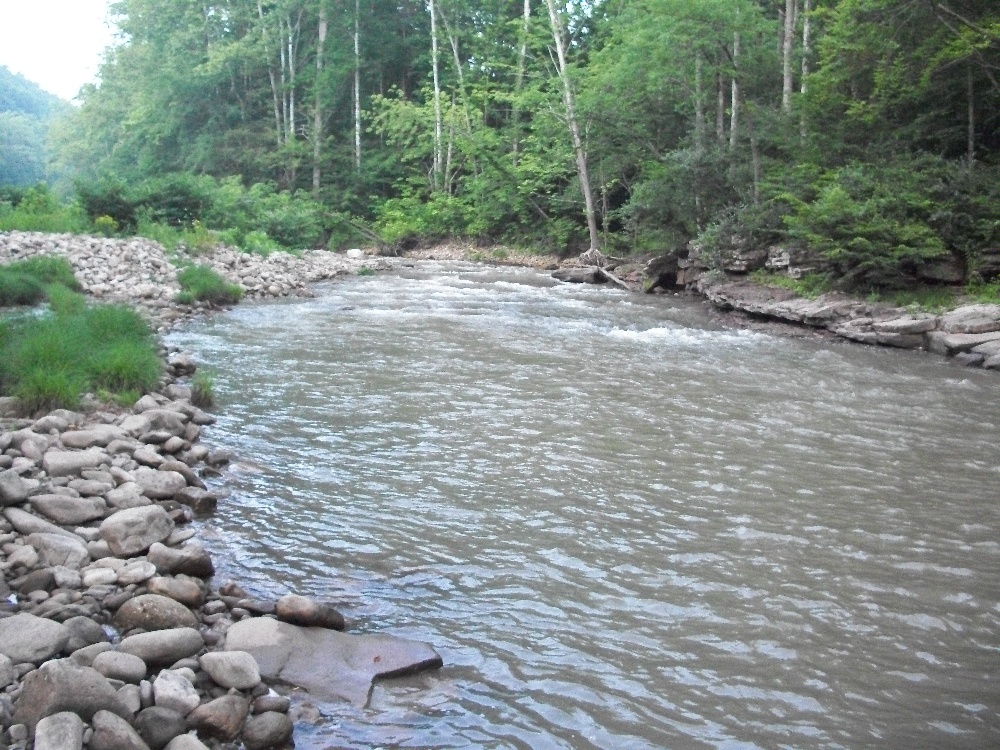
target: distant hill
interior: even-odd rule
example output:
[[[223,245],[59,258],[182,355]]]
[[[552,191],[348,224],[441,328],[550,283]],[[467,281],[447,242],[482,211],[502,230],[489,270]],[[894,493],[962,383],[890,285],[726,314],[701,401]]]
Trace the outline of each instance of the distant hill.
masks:
[[[20,75],[12,72],[5,66],[0,66],[0,185],[30,185],[46,179],[46,147],[49,128],[52,121],[69,107],[68,103]]]

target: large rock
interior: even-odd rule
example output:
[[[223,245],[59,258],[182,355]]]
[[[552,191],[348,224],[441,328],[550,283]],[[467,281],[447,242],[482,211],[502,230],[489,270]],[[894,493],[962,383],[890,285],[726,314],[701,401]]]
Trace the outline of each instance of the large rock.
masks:
[[[162,750],[175,738],[183,734],[187,729],[186,722],[181,714],[175,711],[156,706],[152,706],[140,711],[135,720],[135,728],[146,743],[150,746],[151,750]]]
[[[119,427],[102,424],[90,425],[86,430],[65,432],[61,436],[61,441],[66,448],[83,449],[91,448],[96,446],[105,447],[113,440],[125,437],[125,433]]]
[[[26,511],[13,507],[4,509],[3,515],[11,524],[17,532],[23,535],[29,535],[35,533],[41,533],[61,535],[75,540],[82,541],[76,534]]]
[[[148,410],[142,412],[142,416],[149,420],[151,431],[165,431],[170,433],[175,436],[184,436],[187,418],[184,414],[173,410],[156,408]]]
[[[272,748],[284,747],[291,739],[293,734],[293,723],[285,713],[269,712],[264,713],[248,718],[244,726],[242,737],[246,750],[265,750]]]
[[[99,711],[94,714],[92,723],[94,731],[89,743],[89,750],[150,750],[149,747],[127,721],[111,712],[107,711]]]
[[[151,505],[153,501],[141,493],[142,489],[135,481],[129,481],[120,485],[116,488],[106,493],[105,497],[109,505],[120,510]]]
[[[30,487],[15,470],[10,469],[5,471],[0,472],[0,505],[7,506],[20,504],[26,500],[30,491]]]
[[[50,450],[45,453],[42,460],[42,465],[45,471],[52,477],[59,477],[79,474],[83,470],[97,467],[104,463],[110,463],[110,458],[106,452],[98,449],[91,449],[84,451],[64,451]]]
[[[64,526],[77,526],[102,517],[108,507],[103,499],[95,497],[69,497],[64,495],[48,494],[34,496],[30,498],[31,505],[35,510],[54,522]]]
[[[0,691],[17,680],[18,676],[18,672],[14,667],[13,661],[9,657],[0,652]]]
[[[257,686],[261,681],[258,665],[253,656],[248,653],[240,651],[224,651],[222,652],[209,652],[200,657],[199,662],[201,667],[213,680],[217,684],[225,688],[234,688],[240,690],[248,690]]]
[[[15,664],[28,662],[37,663],[48,659],[62,651],[70,640],[71,632],[65,625],[27,613],[22,613],[0,620],[0,653],[8,657]]]
[[[126,435],[133,438],[137,438],[141,435],[150,431],[152,427],[150,420],[146,417],[140,414],[128,415],[122,422],[119,427]]]
[[[83,616],[77,616],[65,620],[63,624],[70,632],[70,638],[65,648],[65,653],[71,653],[91,645],[108,641],[108,636],[100,625],[89,617]]]
[[[214,512],[217,507],[218,500],[217,496],[213,493],[195,486],[189,486],[175,494],[174,499],[178,502],[188,506],[197,514],[205,514]]]
[[[940,316],[938,326],[939,330],[952,334],[979,334],[1000,331],[1000,305],[992,304],[977,304],[959,307]]]
[[[25,677],[22,691],[15,704],[13,719],[15,723],[25,723],[31,728],[43,717],[63,711],[72,711],[88,722],[99,710],[107,710],[123,718],[130,717],[130,712],[107,679],[91,667],[86,667],[71,659],[61,659],[47,662]]]
[[[320,700],[347,700],[359,706],[367,705],[375,679],[403,675],[442,666],[442,659],[429,644],[385,635],[354,635],[321,628],[303,628],[269,618],[252,618],[235,623],[227,633],[225,650],[245,651],[251,654],[258,663],[262,677],[281,681],[303,688]]]
[[[143,494],[152,499],[169,499],[188,486],[186,478],[179,472],[154,469],[147,467],[140,467],[132,473]]]
[[[200,704],[198,692],[194,686],[188,679],[178,672],[170,670],[162,670],[153,683],[153,691],[155,706],[175,711],[184,717]]]
[[[168,537],[173,530],[174,524],[165,510],[157,504],[118,511],[107,518],[100,524],[100,533],[109,546],[113,554],[119,557],[128,557],[137,555],[149,549],[151,545],[162,541]]]
[[[133,598],[127,601],[119,608],[114,617],[114,625],[123,631],[141,628],[149,631],[179,628],[196,628],[199,620],[187,607],[171,598],[157,594],[145,594]]]
[[[31,533],[24,540],[37,550],[43,564],[49,567],[64,566],[73,569],[78,569],[90,561],[90,555],[85,544],[82,539],[69,537],[53,533]]]
[[[320,627],[338,630],[344,630],[345,622],[341,613],[329,606],[312,600],[306,597],[294,594],[287,594],[277,601],[275,607],[275,614],[279,620],[304,627]]]
[[[169,576],[158,576],[150,579],[147,584],[147,588],[150,593],[165,596],[190,607],[200,607],[204,602],[204,590],[193,580]]]
[[[202,733],[224,740],[232,740],[237,736],[249,712],[249,701],[241,695],[231,693],[199,706],[189,713],[188,722]]]
[[[92,663],[93,668],[108,678],[120,680],[124,682],[137,684],[146,677],[147,671],[146,664],[138,656],[118,651],[109,650],[96,655]]]
[[[34,750],[81,750],[83,743],[84,727],[82,719],[75,713],[67,711],[63,711],[41,719],[36,726],[34,740]]]
[[[119,651],[137,656],[150,666],[170,665],[181,659],[193,656],[204,646],[204,641],[198,630],[191,628],[177,628],[133,635],[123,639],[118,647]]]
[[[168,547],[160,543],[154,544],[150,547],[147,558],[156,568],[158,572],[164,575],[182,574],[202,578],[207,578],[214,574],[214,566],[208,552],[197,543],[192,542],[179,547]]]

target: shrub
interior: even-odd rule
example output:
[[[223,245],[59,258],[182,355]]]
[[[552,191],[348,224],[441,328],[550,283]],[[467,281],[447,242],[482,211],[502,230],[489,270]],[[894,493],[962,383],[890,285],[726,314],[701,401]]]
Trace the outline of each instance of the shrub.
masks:
[[[86,217],[75,207],[61,205],[43,183],[25,191],[16,205],[0,210],[0,231],[28,231],[58,233],[72,233],[85,232],[88,228]]]
[[[113,217],[106,215],[97,216],[93,221],[94,231],[106,237],[113,237],[118,233],[119,229],[118,223]]]
[[[174,298],[183,304],[190,304],[195,301],[203,301],[215,304],[234,304],[242,298],[243,290],[239,285],[228,282],[219,274],[210,267],[203,265],[192,265],[181,270],[178,274],[177,279],[182,291]]]
[[[74,274],[71,266],[67,260],[60,256],[45,255],[37,256],[14,263],[9,265],[35,278],[44,284],[59,284],[71,290],[78,291],[82,289]]]
[[[69,263],[63,258],[55,256],[38,256],[24,260],[18,261],[0,267],[0,307],[18,305],[32,305],[41,302],[48,292],[60,293],[56,287],[68,290],[80,288]]]

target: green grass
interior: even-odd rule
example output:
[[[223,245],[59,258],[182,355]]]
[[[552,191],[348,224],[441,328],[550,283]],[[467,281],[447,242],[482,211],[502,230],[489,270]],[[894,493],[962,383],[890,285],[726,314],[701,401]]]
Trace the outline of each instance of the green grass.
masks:
[[[80,286],[73,274],[72,268],[66,259],[58,256],[38,256],[0,266],[0,307],[38,304],[53,290],[58,294],[58,286],[67,290],[79,290]]]
[[[201,368],[192,379],[191,384],[192,394],[191,403],[198,408],[207,409],[215,406],[214,385],[214,374]]]
[[[126,394],[133,402],[135,394],[149,391],[158,383],[162,366],[155,340],[149,327],[137,312],[121,305],[85,306],[80,295],[66,291],[55,294],[50,311],[41,315],[5,319],[0,325],[0,393],[16,396],[26,412],[62,408],[76,408],[82,391],[106,391],[113,396]]]
[[[55,206],[43,211],[20,207],[13,209],[7,208],[0,210],[0,231],[13,231],[59,233],[86,233],[90,227],[88,220],[79,210],[69,207]]]
[[[234,304],[242,298],[243,290],[239,285],[228,282],[219,274],[210,267],[202,265],[191,265],[178,272],[177,280],[181,287],[181,291],[174,299],[183,304],[191,304],[197,301],[209,302],[213,304]]]
[[[362,266],[357,270],[356,275],[364,277],[369,276],[374,276],[376,272],[371,268],[366,266]]]
[[[995,280],[989,283],[983,282],[974,282],[969,284],[964,291],[966,295],[974,301],[980,303],[1000,303],[1000,280]]]
[[[832,286],[830,278],[824,274],[815,273],[807,274],[798,279],[793,278],[786,275],[760,270],[751,273],[750,277],[755,283],[787,289],[802,297],[813,299],[831,290]]]
[[[872,293],[867,298],[873,302],[886,302],[897,307],[913,308],[925,312],[939,313],[955,307],[956,303],[956,296],[954,290],[948,287],[930,286],[919,286],[909,289],[880,293]]]
[[[43,284],[37,279],[28,275],[9,270],[5,267],[0,267],[0,307],[31,305],[41,302],[45,297],[45,289]]]

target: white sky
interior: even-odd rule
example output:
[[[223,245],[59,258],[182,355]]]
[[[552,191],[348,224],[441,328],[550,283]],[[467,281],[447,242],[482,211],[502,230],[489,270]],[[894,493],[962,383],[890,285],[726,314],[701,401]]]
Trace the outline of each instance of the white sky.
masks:
[[[104,49],[113,42],[113,30],[107,20],[109,0],[0,0],[0,64],[36,83],[44,89],[65,99],[73,99],[83,84],[94,81]]]

